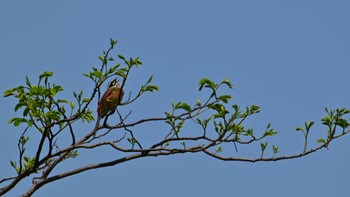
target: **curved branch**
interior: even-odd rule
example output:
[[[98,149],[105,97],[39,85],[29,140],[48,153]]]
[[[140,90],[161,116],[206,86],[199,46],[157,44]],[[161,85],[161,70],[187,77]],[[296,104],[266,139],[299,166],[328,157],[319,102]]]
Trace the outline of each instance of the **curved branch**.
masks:
[[[208,149],[203,150],[203,152],[212,157],[220,160],[227,161],[235,161],[248,162],[252,162],[269,161],[273,161],[286,160],[290,159],[299,158],[310,154],[320,150],[327,147],[331,141],[332,140],[328,140],[326,143],[318,147],[302,153],[288,156],[273,157],[267,158],[254,158],[256,159],[246,158],[228,157],[226,157],[220,156],[207,150]]]

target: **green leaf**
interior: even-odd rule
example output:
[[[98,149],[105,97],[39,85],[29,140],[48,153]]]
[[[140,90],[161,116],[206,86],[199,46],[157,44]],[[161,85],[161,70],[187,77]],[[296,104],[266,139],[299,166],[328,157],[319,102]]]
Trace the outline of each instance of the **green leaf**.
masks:
[[[22,102],[19,102],[15,107],[14,111],[16,112],[16,111],[24,106],[26,106],[26,103]]]
[[[182,109],[188,112],[191,111],[191,107],[186,103],[184,103],[180,102],[176,104],[175,109]]]
[[[26,137],[22,136],[21,136],[19,140],[19,142],[23,145],[25,145],[29,139],[29,136]]]
[[[118,54],[118,57],[121,59],[125,61],[126,60],[124,56],[120,54]]]
[[[271,127],[271,123],[270,122],[267,126],[266,130],[267,130]]]
[[[24,161],[29,162],[30,160],[30,158],[26,156],[24,156]]]
[[[200,86],[199,90],[201,91],[204,86],[207,85],[211,84],[213,82],[211,81],[207,78],[202,78],[199,82],[199,86]]]
[[[261,145],[261,150],[264,152],[268,144],[268,142],[263,143],[259,144]]]
[[[54,96],[59,92],[63,91],[63,88],[61,86],[57,85],[56,86],[54,83],[53,88],[50,89],[50,93],[53,97]]]
[[[58,99],[57,102],[60,103],[68,103],[68,100],[64,99]]]
[[[102,56],[98,56],[98,57],[105,65],[107,62],[106,57]]]
[[[254,105],[253,104],[250,108],[249,113],[251,115],[257,113],[261,112],[260,111],[260,106]]]
[[[15,168],[16,168],[16,162],[11,160],[10,163],[11,166]]]
[[[225,109],[224,105],[219,103],[214,103],[216,104],[212,104],[208,106],[210,108],[214,110],[219,112],[223,110],[221,109]]]
[[[325,144],[327,142],[322,138],[321,138],[317,140],[318,143],[322,143]]]
[[[72,152],[71,150],[67,156],[69,158],[74,158],[78,156],[79,156],[79,154],[78,150],[72,150]]]
[[[101,81],[103,76],[103,75],[102,71],[98,70],[98,69],[93,67],[93,69],[94,71],[90,73],[90,74],[92,78],[93,76],[97,78]]]
[[[28,87],[31,87],[31,84],[27,75],[26,76],[26,83]],[[39,83],[41,80],[40,78]]]
[[[223,150],[221,146],[220,146],[216,148],[215,152],[218,153],[222,152]]]
[[[312,126],[313,126],[314,122],[315,121],[311,121],[309,122],[305,122],[305,127],[306,131],[309,131]]]
[[[159,87],[155,85],[147,85],[144,89],[144,91],[151,91],[149,92],[159,91]]]
[[[49,77],[53,76],[53,72],[46,71],[42,73],[39,77],[39,81],[40,81],[45,77]],[[28,79],[27,81],[29,81]]]
[[[148,80],[146,84],[150,83],[152,81],[153,77],[152,75],[151,75]]]
[[[328,115],[329,113],[329,111],[327,107],[325,107],[325,110]]]
[[[225,78],[227,79],[225,79],[220,83],[227,85],[231,90],[233,88],[233,84],[228,80],[230,79]]]
[[[210,118],[204,119],[203,123],[205,127],[206,128],[208,124],[212,118],[213,117],[208,117]]]
[[[186,148],[186,143],[184,141],[180,143],[183,147],[185,150]]]
[[[60,112],[56,111],[50,111],[44,115],[46,116],[44,117],[54,120],[60,120],[61,114]]]
[[[254,134],[254,130],[252,129],[248,129],[247,128],[246,133],[245,135],[254,137],[255,139]]]
[[[82,103],[86,103],[90,101],[90,99],[88,98],[84,98],[82,101]]]
[[[166,115],[167,119],[171,120],[172,119],[172,115],[168,112],[164,112]]]
[[[94,113],[90,110],[88,110],[88,111],[82,114],[81,116],[83,123],[84,121],[84,120],[88,122],[89,124],[93,119],[94,121],[94,116],[92,114]]]
[[[330,117],[328,116],[324,117],[321,121],[322,121],[322,124],[327,125],[329,126],[331,123],[332,122]]]
[[[9,89],[5,91],[3,96],[6,97],[10,96],[15,95],[14,93],[15,89],[13,88],[11,89]]]
[[[35,121],[31,120],[29,120],[28,119],[27,124],[30,128],[34,123],[33,122]]]
[[[108,74],[114,73],[116,70],[120,65],[118,62],[117,64],[116,64],[111,68],[109,69]]]
[[[125,73],[122,71],[118,70],[115,74],[123,78],[124,79],[127,77]]]
[[[112,48],[116,45],[118,41],[116,40],[112,40],[114,39],[110,38],[110,44]]]
[[[346,119],[340,118],[336,120],[335,124],[343,128],[344,129],[348,128],[350,125]]]
[[[218,96],[218,100],[220,100],[227,104],[229,99],[233,98],[232,97],[231,95],[223,95],[219,97]]]
[[[274,130],[268,130],[270,131],[266,131],[263,136],[264,137],[268,136],[272,136],[278,133],[279,132],[275,132]]]
[[[303,131],[305,130],[301,127],[297,127],[296,130],[297,131]]]
[[[139,58],[138,56],[135,60],[131,61],[131,64],[136,66],[137,67],[140,65],[142,65],[142,63],[140,59]]]
[[[280,152],[279,149],[279,147],[274,145],[272,147],[274,155],[275,154],[276,154]]]
[[[26,121],[28,120],[24,118],[14,117],[16,118],[12,118],[8,121],[8,125],[9,124],[13,123],[15,127],[16,126],[17,127],[18,126],[22,123],[28,122]]]

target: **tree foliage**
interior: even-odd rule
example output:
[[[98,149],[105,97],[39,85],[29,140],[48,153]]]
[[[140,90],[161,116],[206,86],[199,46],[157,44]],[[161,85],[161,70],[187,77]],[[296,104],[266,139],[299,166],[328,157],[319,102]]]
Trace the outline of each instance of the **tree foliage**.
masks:
[[[269,139],[278,133],[268,123],[264,131],[257,131],[246,126],[245,121],[254,115],[260,113],[260,107],[256,105],[241,108],[232,102],[232,95],[220,94],[222,88],[233,89],[233,85],[227,78],[217,83],[205,77],[199,81],[199,91],[206,95],[206,100],[196,100],[194,105],[184,102],[176,102],[171,104],[172,109],[156,118],[146,118],[135,121],[128,121],[128,117],[132,115],[131,111],[123,115],[117,108],[116,112],[119,120],[108,121],[108,117],[113,114],[108,114],[104,121],[97,119],[94,126],[81,137],[77,138],[75,126],[78,121],[88,124],[96,120],[90,106],[94,106],[101,97],[101,87],[105,82],[114,77],[122,78],[122,89],[128,82],[129,74],[142,65],[140,58],[127,58],[120,54],[116,56],[117,60],[109,54],[115,47],[118,41],[110,39],[110,48],[98,57],[102,65],[98,68],[92,67],[91,71],[83,74],[95,84],[89,97],[85,97],[83,91],[73,93],[75,100],[71,101],[57,96],[64,90],[60,85],[49,82],[54,72],[44,71],[35,82],[26,77],[25,84],[4,91],[4,96],[13,98],[18,102],[13,108],[20,116],[11,118],[8,123],[19,129],[24,128],[18,139],[18,156],[8,163],[14,170],[14,176],[3,178],[0,182],[0,195],[5,194],[26,178],[32,178],[32,186],[22,196],[29,196],[46,184],[86,171],[115,165],[135,159],[176,154],[202,152],[214,158],[227,161],[242,161],[247,162],[274,161],[298,158],[328,147],[333,140],[343,136],[350,132],[348,119],[350,110],[345,108],[333,109],[325,108],[326,115],[320,122],[326,126],[326,131],[324,137],[317,139],[319,145],[310,149],[308,145],[309,137],[314,121],[306,122],[303,127],[297,127],[295,131],[302,132],[304,140],[303,152],[290,155],[279,155],[280,149],[277,145],[269,143]],[[66,171],[52,171],[66,160],[79,159],[79,151],[94,149],[99,147],[108,147],[123,154],[120,158],[111,157],[110,161],[90,164]],[[135,137],[135,126],[142,125],[149,122],[156,122],[163,123],[168,132],[159,132],[160,140],[148,146],[144,145],[143,140]],[[143,94],[159,91],[158,86],[151,83],[153,78],[151,75],[132,98],[131,94],[121,102],[118,108],[126,108],[135,101],[141,99]],[[246,146],[253,144],[260,144],[260,156],[255,158],[235,157],[238,146]],[[198,135],[190,134],[183,129],[188,121],[197,125]],[[113,130],[124,130],[124,135],[115,139],[111,134]],[[34,152],[27,151],[28,141],[35,141],[36,147]],[[236,147],[234,151],[227,151],[232,155],[222,154],[229,143]],[[69,134],[70,143],[62,142],[60,136]],[[37,142],[33,136],[41,136]]]

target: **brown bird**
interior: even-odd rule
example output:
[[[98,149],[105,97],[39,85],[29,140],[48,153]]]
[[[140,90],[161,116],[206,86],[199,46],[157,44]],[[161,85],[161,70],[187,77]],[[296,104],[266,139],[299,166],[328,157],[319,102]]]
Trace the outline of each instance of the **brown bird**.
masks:
[[[121,86],[118,79],[114,79],[109,83],[106,91],[100,100],[99,99],[97,111],[98,113],[98,118],[102,119],[103,118],[110,112],[113,112],[120,103],[123,97],[124,93],[124,92],[121,88]]]

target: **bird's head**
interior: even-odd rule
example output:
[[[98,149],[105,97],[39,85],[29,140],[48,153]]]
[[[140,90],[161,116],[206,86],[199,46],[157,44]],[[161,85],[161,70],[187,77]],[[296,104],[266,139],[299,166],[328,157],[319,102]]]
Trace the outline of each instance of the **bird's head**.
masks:
[[[113,88],[120,88],[121,86],[119,82],[119,79],[115,78],[117,79],[113,79],[113,80],[109,82],[108,87],[108,89]]]

